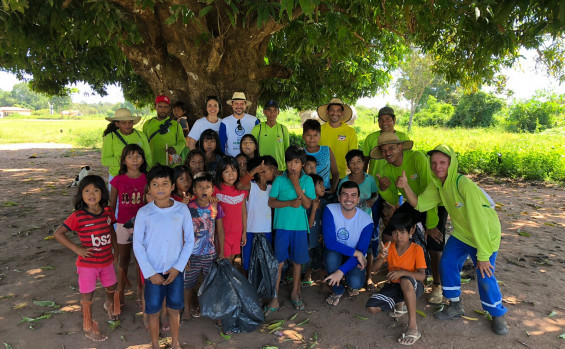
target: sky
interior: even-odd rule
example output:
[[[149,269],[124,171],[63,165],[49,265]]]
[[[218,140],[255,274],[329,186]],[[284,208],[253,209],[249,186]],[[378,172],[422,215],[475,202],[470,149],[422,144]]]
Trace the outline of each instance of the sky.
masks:
[[[527,99],[534,95],[536,91],[544,89],[552,90],[557,93],[561,94],[565,94],[565,84],[559,85],[558,81],[549,78],[544,71],[536,70],[535,63],[535,51],[531,50],[529,51],[523,50],[521,53],[524,58],[521,58],[513,68],[504,70],[504,74],[508,76],[507,89],[514,91],[514,98],[519,99]],[[69,87],[77,87],[80,92],[71,96],[74,103],[93,103],[104,102],[117,103],[125,101],[120,87],[116,85],[109,85],[107,88],[108,96],[102,97],[92,91],[88,85],[82,83]],[[407,107],[407,102],[397,100],[392,82],[390,87],[382,93],[369,98],[363,98],[357,101],[358,105],[380,108],[388,103],[405,107]],[[13,86],[19,82],[15,75],[0,70],[0,89],[7,91],[11,91]]]

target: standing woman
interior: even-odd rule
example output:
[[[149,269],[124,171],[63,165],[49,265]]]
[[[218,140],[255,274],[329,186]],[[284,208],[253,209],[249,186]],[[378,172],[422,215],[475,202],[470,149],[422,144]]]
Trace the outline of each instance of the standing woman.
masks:
[[[103,142],[101,160],[102,165],[109,168],[109,178],[108,182],[110,182],[114,176],[118,175],[120,168],[120,161],[123,149],[127,144],[136,144],[140,146],[145,153],[145,160],[149,169],[152,165],[151,149],[145,134],[132,127],[139,122],[142,117],[136,116],[132,116],[131,112],[125,108],[120,108],[115,111],[114,117],[107,117],[106,120],[110,121],[106,129],[103,134]]]
[[[192,150],[196,148],[196,144],[200,138],[202,132],[208,129],[211,129],[218,133],[220,128],[221,120],[218,116],[220,112],[220,107],[219,98],[216,96],[208,96],[206,99],[206,112],[207,116],[196,121],[193,126],[190,130],[188,137],[188,147]]]

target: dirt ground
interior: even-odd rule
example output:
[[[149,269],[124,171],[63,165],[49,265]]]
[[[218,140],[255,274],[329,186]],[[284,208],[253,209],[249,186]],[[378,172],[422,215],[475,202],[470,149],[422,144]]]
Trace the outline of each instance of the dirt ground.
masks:
[[[72,211],[71,201],[76,189],[67,187],[83,165],[93,166],[94,173],[107,177],[106,169],[101,166],[99,152],[80,149],[48,149],[0,150],[0,184],[3,189],[0,201],[0,341],[8,348],[141,348],[150,341],[132,294],[126,297],[126,305],[119,327],[110,333],[107,341],[99,344],[90,341],[81,333],[82,323],[74,255],[50,237],[54,231]],[[565,193],[564,188],[545,184],[482,178],[481,185],[495,200],[503,229],[503,234],[496,272],[508,311],[509,336],[502,337],[494,335],[485,316],[473,311],[481,309],[475,280],[464,283],[462,299],[469,318],[442,322],[432,318],[436,308],[425,303],[425,296],[418,301],[418,309],[422,311],[417,320],[422,336],[414,348],[475,348],[479,345],[494,348],[565,348],[565,340],[558,337],[565,332],[565,255],[564,251]],[[406,317],[396,321],[385,314],[370,316],[363,310],[370,293],[363,290],[356,299],[344,297],[338,306],[332,307],[323,303],[328,291],[318,284],[301,290],[307,308],[290,321],[295,313],[289,301],[284,301],[282,308],[268,318],[268,322],[286,320],[278,335],[265,330],[235,335],[229,340],[222,338],[210,319],[200,318],[182,324],[180,338],[187,348],[261,348],[268,346],[283,348],[340,348],[399,347],[396,341],[406,325]],[[104,333],[109,331],[102,305],[104,292],[100,287],[95,293],[94,315]],[[54,301],[60,308],[42,307],[32,301]],[[288,299],[288,286],[281,286],[281,300]],[[43,316],[42,320],[21,322]],[[134,276],[132,267],[130,271],[130,280]]]

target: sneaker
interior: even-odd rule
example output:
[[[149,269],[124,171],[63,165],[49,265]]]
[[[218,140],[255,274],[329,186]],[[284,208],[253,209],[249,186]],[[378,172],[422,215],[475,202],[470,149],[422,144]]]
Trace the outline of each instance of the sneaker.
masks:
[[[496,317],[493,317],[492,324],[492,328],[495,334],[500,335],[506,335],[508,334],[508,330],[506,321],[504,317],[505,316],[500,316]]]
[[[462,305],[461,301],[457,301],[459,302],[450,302],[450,304],[444,307],[443,310],[434,314],[434,317],[439,320],[451,320],[451,319],[465,315],[465,312]]]
[[[432,291],[428,299],[428,303],[435,304],[441,304],[443,300],[441,285],[436,285],[435,283],[432,287]]]

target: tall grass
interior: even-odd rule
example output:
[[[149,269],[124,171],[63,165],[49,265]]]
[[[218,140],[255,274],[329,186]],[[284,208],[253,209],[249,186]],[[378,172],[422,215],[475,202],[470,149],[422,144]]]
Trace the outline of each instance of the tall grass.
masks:
[[[510,133],[492,129],[455,129],[424,127],[413,127],[410,137],[415,142],[414,149],[427,151],[442,143],[452,146],[458,154],[461,171],[465,173],[484,173],[497,176],[540,180],[565,181],[565,129],[553,129],[540,133],[526,134]],[[6,118],[0,120],[0,143],[36,143],[40,142],[67,143],[78,147],[101,148],[102,142],[102,133],[108,122],[104,120],[60,120],[55,121],[33,120],[21,120]],[[300,144],[302,131],[297,111],[281,111],[279,121],[287,126],[292,134],[293,142]],[[372,116],[363,115],[355,123],[354,127],[357,131],[360,147],[368,134],[379,129]],[[141,123],[135,127],[141,130]],[[263,121],[265,117],[258,113]]]

